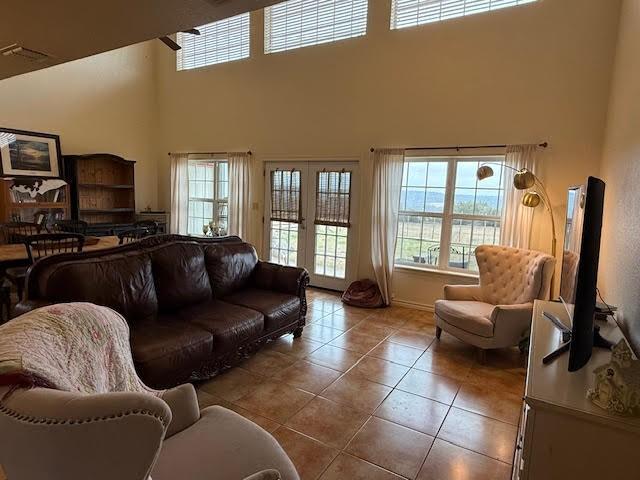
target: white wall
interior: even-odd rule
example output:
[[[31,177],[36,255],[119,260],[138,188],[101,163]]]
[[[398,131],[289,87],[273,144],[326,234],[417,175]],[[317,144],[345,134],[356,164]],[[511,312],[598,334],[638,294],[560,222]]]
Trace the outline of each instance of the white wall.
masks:
[[[638,211],[640,206],[640,0],[624,0],[621,14],[620,29],[610,101],[605,143],[601,174],[606,183],[604,224],[599,279],[600,286],[607,302],[619,305],[621,318],[627,328],[638,355],[640,355],[640,223]]]
[[[546,0],[524,6],[398,31],[389,30],[390,0],[371,0],[368,32],[365,37],[271,55],[262,54],[262,12],[252,13],[252,54],[247,60],[183,72],[175,71],[175,55],[161,44],[156,45],[159,131],[157,137],[162,153],[159,166],[159,206],[169,209],[169,180],[167,151],[207,151],[251,149],[255,155],[254,209],[251,239],[261,245],[262,192],[261,161],[302,155],[324,159],[337,156],[360,158],[362,183],[360,208],[359,277],[370,276],[370,146],[404,146],[550,142],[551,147],[544,153],[542,174],[549,188],[559,229],[563,223],[566,186],[583,182],[586,175],[598,173],[619,13],[618,0]],[[445,275],[397,272],[395,280],[396,299],[429,306],[441,294],[443,284],[460,280]],[[534,246],[547,250],[550,246],[548,219],[539,211]]]
[[[60,134],[63,154],[78,154],[103,152],[116,154],[136,161],[136,203],[139,210],[148,206],[157,207],[157,162],[155,156],[155,93],[153,64],[154,50],[150,43],[144,43],[0,81],[0,126],[33,131]]]

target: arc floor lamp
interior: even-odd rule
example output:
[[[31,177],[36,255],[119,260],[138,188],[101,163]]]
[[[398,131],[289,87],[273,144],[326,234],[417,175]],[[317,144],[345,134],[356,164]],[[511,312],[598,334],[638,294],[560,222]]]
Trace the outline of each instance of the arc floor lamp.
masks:
[[[555,223],[548,194],[544,185],[536,175],[526,168],[519,169],[502,164],[488,162],[481,165],[478,169],[476,174],[479,181],[481,181],[494,175],[494,170],[488,165],[492,164],[507,168],[514,171],[513,186],[518,190],[529,190],[522,196],[522,205],[531,208],[537,208],[541,203],[549,214],[551,220],[552,234],[552,245],[551,252],[553,257],[556,258],[556,246],[557,240]]]

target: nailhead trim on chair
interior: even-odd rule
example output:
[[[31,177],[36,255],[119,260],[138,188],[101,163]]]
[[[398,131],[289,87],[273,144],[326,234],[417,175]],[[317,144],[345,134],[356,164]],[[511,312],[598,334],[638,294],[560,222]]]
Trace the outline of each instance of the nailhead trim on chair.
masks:
[[[140,415],[151,416],[160,421],[166,429],[167,425],[163,417],[149,410],[135,409],[99,417],[93,417],[75,420],[69,419],[62,420],[36,417],[21,414],[14,410],[4,405],[0,404],[0,412],[19,421],[32,424],[59,425],[78,425],[126,417],[132,415]]]

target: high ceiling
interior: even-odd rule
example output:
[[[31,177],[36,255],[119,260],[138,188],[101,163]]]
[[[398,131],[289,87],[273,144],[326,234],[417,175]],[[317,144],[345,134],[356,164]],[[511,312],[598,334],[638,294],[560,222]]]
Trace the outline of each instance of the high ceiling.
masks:
[[[0,20],[0,51],[14,44],[49,56],[40,61],[31,60],[19,55],[0,55],[0,79],[43,68],[148,40],[277,3],[283,0],[110,0],[106,1],[76,0],[45,1],[41,0],[19,0],[4,8]]]

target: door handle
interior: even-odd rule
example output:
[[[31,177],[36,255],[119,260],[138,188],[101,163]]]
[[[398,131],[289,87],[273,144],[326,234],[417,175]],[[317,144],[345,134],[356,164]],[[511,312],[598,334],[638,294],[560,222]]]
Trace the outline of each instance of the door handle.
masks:
[[[305,218],[301,218],[300,224],[301,228],[301,229],[306,230],[306,225]]]

